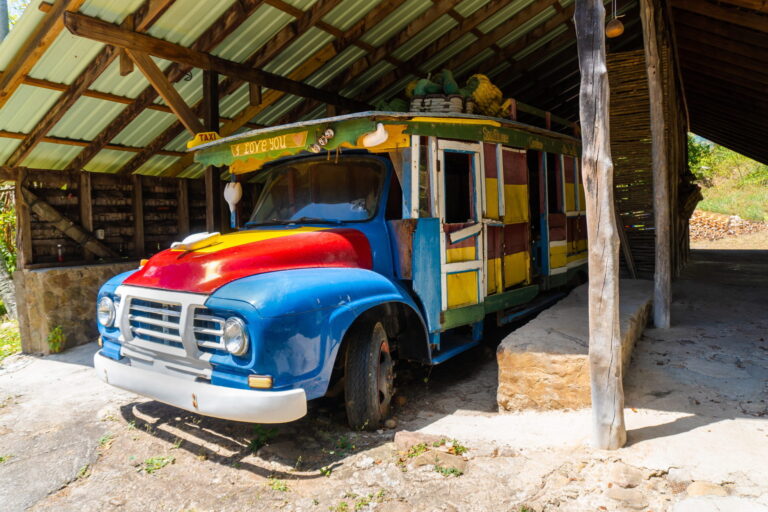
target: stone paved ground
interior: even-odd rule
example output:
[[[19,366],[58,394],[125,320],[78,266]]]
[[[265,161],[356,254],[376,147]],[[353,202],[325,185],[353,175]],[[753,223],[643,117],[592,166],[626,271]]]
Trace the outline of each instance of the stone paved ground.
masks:
[[[88,345],[58,356],[39,359],[15,356],[0,371],[0,508],[11,511],[152,510],[417,511],[621,511],[625,510],[691,512],[768,510],[768,410],[765,403],[768,380],[768,262],[763,254],[698,253],[684,280],[675,284],[672,330],[648,330],[637,346],[626,384],[629,446],[613,453],[588,449],[589,411],[496,414],[496,371],[492,349],[478,349],[431,371],[416,368],[400,369],[400,394],[396,428],[370,433],[351,432],[344,427],[342,411],[332,402],[315,404],[309,416],[296,423],[270,428],[204,418],[109,388],[95,378],[86,363],[95,347]],[[402,433],[414,430],[425,438]],[[408,447],[422,441],[426,446]]]

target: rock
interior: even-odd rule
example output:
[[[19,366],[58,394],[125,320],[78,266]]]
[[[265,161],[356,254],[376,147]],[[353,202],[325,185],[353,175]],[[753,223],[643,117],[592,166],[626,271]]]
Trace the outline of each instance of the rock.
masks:
[[[412,508],[407,503],[400,501],[391,501],[383,504],[376,508],[377,512],[411,512]]]
[[[751,499],[730,496],[728,497],[697,497],[687,498],[675,504],[672,512],[721,512],[725,511],[742,512],[768,512],[768,507]]]
[[[444,468],[451,469],[455,469],[463,473],[465,472],[467,465],[467,461],[462,457],[439,451],[431,451],[431,450],[416,456],[411,462],[412,467],[418,467],[426,465],[438,465]]]
[[[395,399],[396,404],[400,407],[404,406],[407,402],[407,397],[403,395],[397,395]]]
[[[723,497],[728,495],[727,491],[721,485],[706,481],[694,481],[686,489],[688,496],[719,496]]]
[[[427,445],[431,445],[436,442],[438,442],[444,437],[416,432],[412,432],[403,430],[395,433],[394,440],[396,450],[402,452],[406,452],[414,446],[425,442]]]
[[[397,423],[396,419],[392,418],[390,418],[385,421],[384,426],[388,429],[393,429],[397,427]]]
[[[624,488],[636,488],[644,479],[644,475],[639,469],[629,466],[621,462],[618,462],[611,464],[608,474],[609,480],[613,483]]]
[[[375,464],[375,460],[371,457],[366,456],[357,461],[356,461],[354,465],[359,469],[367,469],[371,467]]]
[[[620,502],[623,507],[637,510],[641,510],[648,506],[648,502],[643,493],[636,489],[627,489],[619,487],[611,487],[606,492],[606,496],[613,500]]]

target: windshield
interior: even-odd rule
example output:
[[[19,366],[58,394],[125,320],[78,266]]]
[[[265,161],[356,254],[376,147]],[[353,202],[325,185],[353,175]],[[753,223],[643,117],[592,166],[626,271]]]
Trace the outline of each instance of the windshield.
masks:
[[[376,213],[386,169],[380,160],[361,156],[346,156],[337,160],[315,159],[292,162],[277,166],[267,173],[266,182],[248,225],[285,224],[296,222],[309,222],[336,223],[344,221],[363,221],[372,218]]]

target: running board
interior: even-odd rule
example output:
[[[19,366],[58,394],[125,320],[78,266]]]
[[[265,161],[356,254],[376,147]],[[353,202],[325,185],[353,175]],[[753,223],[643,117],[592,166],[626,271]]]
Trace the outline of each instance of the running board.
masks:
[[[465,343],[464,343],[451,347],[439,352],[432,357],[432,364],[435,365],[439,364],[453,357],[458,354],[463,352],[471,348],[478,346],[481,343],[477,341],[470,341]]]
[[[540,296],[535,300],[519,309],[515,308],[510,310],[498,312],[497,323],[500,326],[504,325],[541,311],[549,307],[569,294],[562,292],[553,292],[555,293]]]

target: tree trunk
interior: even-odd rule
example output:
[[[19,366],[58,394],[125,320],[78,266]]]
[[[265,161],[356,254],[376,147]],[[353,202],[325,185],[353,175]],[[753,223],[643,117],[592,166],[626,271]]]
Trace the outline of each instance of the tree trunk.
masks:
[[[643,28],[644,44],[649,91],[652,146],[654,204],[655,248],[655,263],[653,313],[654,325],[658,328],[670,328],[671,278],[671,255],[669,182],[668,149],[665,131],[664,100],[656,19],[652,0],[640,0],[640,11]]]
[[[576,0],[575,21],[581,78],[580,97],[580,118],[582,130],[582,175],[585,188],[589,249],[588,257],[589,271],[589,352],[593,421],[593,442],[595,447],[602,449],[617,449],[626,443],[626,435],[623,412],[624,400],[622,378],[619,318],[619,292],[618,281],[619,259],[619,243],[613,196],[613,167],[610,150],[609,111],[609,90],[606,65],[604,28],[605,10],[601,0]]]
[[[17,316],[17,311],[15,293],[15,288],[12,276],[8,274],[8,273],[4,266],[0,266],[0,298],[5,306],[8,316],[15,319]]]

